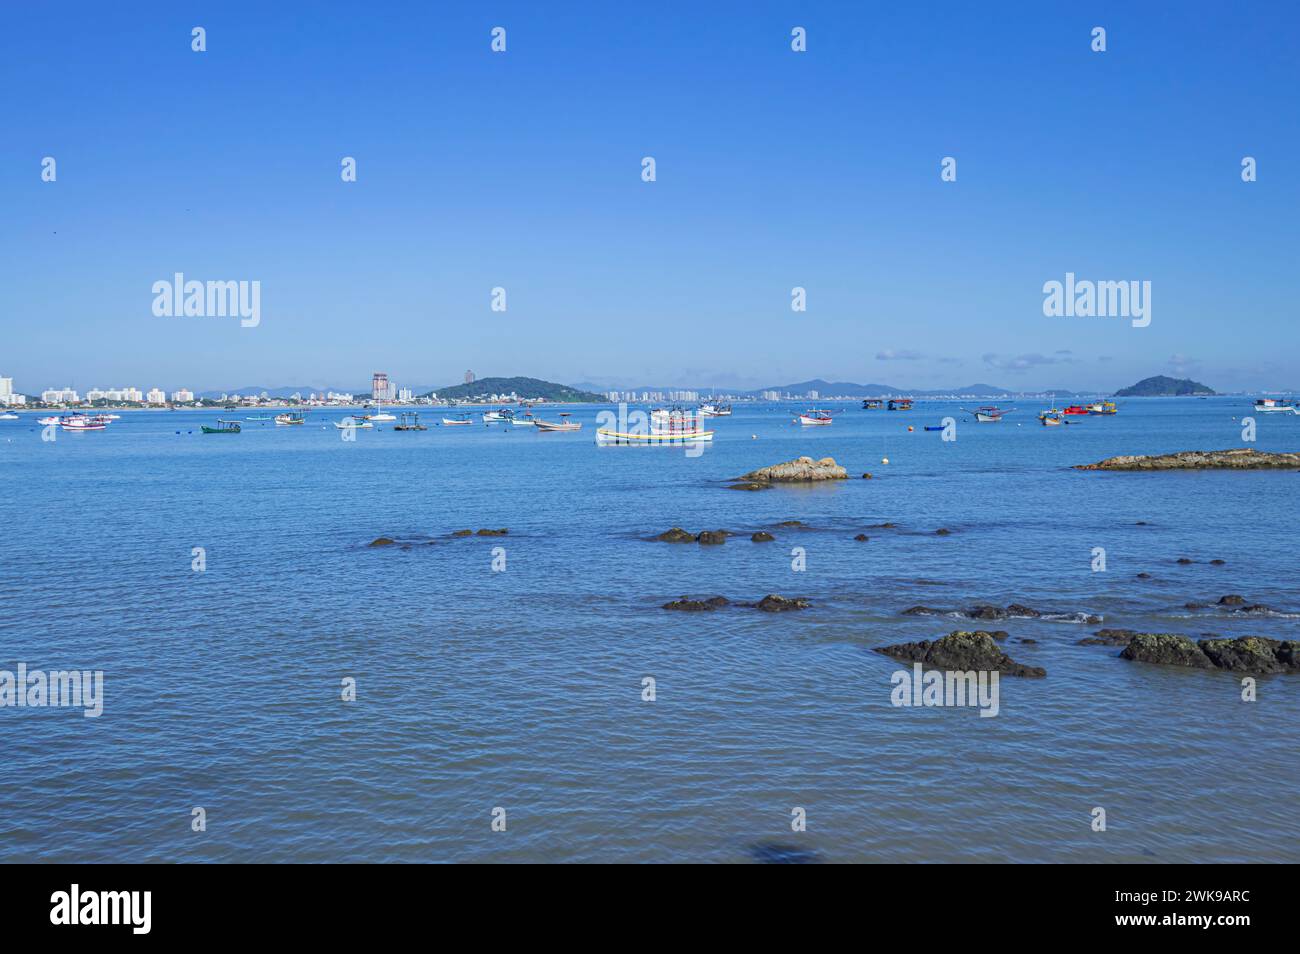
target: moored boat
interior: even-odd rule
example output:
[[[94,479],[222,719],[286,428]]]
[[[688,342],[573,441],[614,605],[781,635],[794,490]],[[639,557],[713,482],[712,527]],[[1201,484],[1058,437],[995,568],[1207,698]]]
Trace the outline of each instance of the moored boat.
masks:
[[[1117,412],[1117,408],[1114,402],[1105,401],[1107,402],[1096,402],[1087,406],[1087,411],[1089,415],[1115,415]]]
[[[1089,412],[1087,407],[1080,405],[1069,405],[1061,412],[1065,415],[1073,416],[1078,415],[1087,415]]]
[[[732,415],[732,408],[730,404],[704,403],[699,406],[698,412],[701,417],[715,417],[728,416]]]
[[[972,414],[977,422],[987,423],[988,422],[998,422],[1008,413],[1014,410],[1015,408],[1004,410],[996,406],[983,406],[973,410],[961,409],[967,413]]]
[[[830,411],[819,409],[810,409],[801,413],[797,419],[798,423],[804,426],[829,426],[832,422],[832,415]]]
[[[461,414],[458,418],[451,419],[444,417],[442,419],[442,424],[448,426],[469,426],[474,423],[469,414]]]
[[[1292,401],[1277,399],[1257,399],[1253,406],[1254,411],[1260,413],[1283,413],[1300,414],[1300,408]]]
[[[293,411],[276,415],[274,419],[275,424],[283,426],[302,425],[305,423],[305,412]]]
[[[863,409],[880,409],[884,407],[884,401],[880,399],[864,399],[862,404]]]
[[[505,408],[500,409],[483,413],[482,417],[483,423],[507,423],[513,420],[514,415],[512,410]]]
[[[216,426],[201,425],[201,432],[205,434],[237,434],[241,433],[241,426],[237,421],[217,419]]]
[[[887,406],[887,410],[892,411],[907,411],[913,409],[913,399],[889,399]]]
[[[64,430],[75,431],[83,431],[104,430],[108,422],[95,419],[83,414],[73,414],[59,419],[58,423]]]
[[[558,416],[562,417],[560,422],[550,422],[539,419],[534,419],[533,423],[537,430],[545,432],[555,432],[576,431],[581,429],[582,424],[579,422],[573,422],[568,420],[569,412],[563,412]]]
[[[353,429],[373,429],[372,421],[355,418],[344,418],[343,420],[334,422],[336,429],[344,430]]]

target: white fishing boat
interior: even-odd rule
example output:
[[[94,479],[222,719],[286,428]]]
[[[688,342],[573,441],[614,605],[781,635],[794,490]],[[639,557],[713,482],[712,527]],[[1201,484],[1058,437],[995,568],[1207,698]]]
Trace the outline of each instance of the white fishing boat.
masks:
[[[469,426],[474,423],[468,414],[464,414],[454,419],[442,418],[442,424],[448,426]]]
[[[715,417],[728,416],[732,415],[732,408],[730,404],[703,403],[699,406],[698,412],[701,417]]]
[[[486,412],[482,416],[483,423],[507,423],[513,420],[513,411],[505,408]]]
[[[286,426],[301,425],[305,424],[305,412],[295,412],[281,413],[275,416],[274,421],[277,426]]]
[[[397,418],[393,415],[382,411],[382,404],[380,401],[373,410],[368,406],[362,409],[366,412],[358,415],[353,415],[353,419],[360,421],[387,422],[395,421]]]
[[[1300,409],[1294,402],[1277,399],[1259,399],[1254,402],[1254,411],[1260,413],[1283,413],[1300,414]]]
[[[45,426],[52,425],[56,425],[60,423],[60,418],[57,416],[45,416],[37,419],[37,423]]]
[[[102,430],[106,428],[107,422],[95,419],[82,414],[77,414],[64,417],[58,421],[63,430],[74,431],[85,431]]]
[[[558,432],[577,431],[581,429],[582,425],[580,422],[573,422],[568,420],[569,412],[562,412],[559,416],[563,419],[559,422],[550,422],[535,418],[533,422],[536,429],[543,432]]]
[[[995,406],[982,406],[972,411],[962,408],[964,412],[972,414],[977,422],[985,423],[994,422],[1000,422],[1004,415],[1015,410],[1014,408],[1005,410]]]
[[[518,417],[511,419],[510,423],[514,426],[523,427],[534,427],[536,423],[536,419],[530,416],[520,418]]]
[[[18,420],[19,416],[18,415],[6,412],[7,413],[0,413],[0,420]]]
[[[642,432],[622,432],[607,428],[599,428],[596,433],[596,441],[598,445],[637,445],[658,446],[694,444],[713,440],[714,432],[710,430],[670,430]]]
[[[829,411],[817,409],[811,409],[801,413],[797,419],[800,424],[804,426],[829,426],[832,422],[832,416]]]
[[[373,424],[368,420],[361,420],[353,418],[346,418],[341,421],[334,422],[334,426],[338,429],[342,430],[353,429],[373,429]]]

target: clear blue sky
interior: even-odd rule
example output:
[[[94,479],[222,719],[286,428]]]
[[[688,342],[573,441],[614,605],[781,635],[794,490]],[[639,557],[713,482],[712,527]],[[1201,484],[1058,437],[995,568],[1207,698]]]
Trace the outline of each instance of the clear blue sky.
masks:
[[[0,371],[29,393],[52,385],[220,388],[250,385],[364,386],[375,369],[406,385],[458,383],[464,371],[576,381],[757,387],[817,377],[924,387],[984,382],[1011,387],[1117,387],[1154,373],[1189,375],[1218,388],[1299,388],[1300,6],[1294,3],[756,3],[538,3],[165,3],[5,4],[0,44],[4,105],[0,164],[0,260],[4,261]],[[195,278],[260,280],[262,324],[153,317],[151,284],[178,271]],[[1043,317],[1041,285],[1070,270],[1083,278],[1152,281],[1152,322]],[[357,157],[359,182],[340,181],[341,157]],[[789,310],[793,285],[808,288],[808,312]],[[940,182],[941,157],[958,159],[958,182]],[[489,311],[491,287],[507,288],[508,312]],[[790,29],[807,27],[808,52],[790,51]],[[492,54],[489,31],[506,27],[508,52]],[[1239,162],[1258,159],[1259,182],[1242,183]],[[1090,51],[1091,28],[1106,27],[1108,52]],[[657,159],[658,182],[641,182],[641,157]],[[40,160],[56,157],[58,182],[40,181]],[[193,26],[206,27],[208,52],[190,51]]]

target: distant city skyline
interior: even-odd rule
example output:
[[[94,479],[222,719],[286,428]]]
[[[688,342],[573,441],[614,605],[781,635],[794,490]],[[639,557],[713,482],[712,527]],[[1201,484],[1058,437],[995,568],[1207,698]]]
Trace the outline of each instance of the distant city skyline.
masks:
[[[630,29],[606,26],[601,6],[581,2],[550,10],[515,2],[480,10],[397,4],[390,17],[316,16],[246,1],[179,13],[172,4],[146,2],[129,7],[78,6],[73,30],[64,9],[23,4],[7,11],[0,54],[11,94],[0,170],[6,330],[0,372],[28,395],[53,387],[217,390],[253,387],[365,390],[374,368],[417,390],[450,385],[476,373],[628,388],[757,390],[799,380],[884,381],[919,391],[983,382],[1014,390],[1114,390],[1156,374],[1194,378],[1219,391],[1300,389],[1295,217],[1300,198],[1293,48],[1300,12],[1293,4],[1241,8],[1203,2],[1137,8],[1102,3],[1085,14],[1048,4],[879,11],[845,5],[746,8],[743,16],[708,16],[683,3]],[[1117,318],[1045,316],[1044,287],[1069,275],[1091,282],[1144,282],[1149,326]],[[506,53],[490,51],[490,29],[501,24],[510,35]],[[181,275],[205,288],[188,314]],[[1106,52],[1090,49],[1094,24],[1107,28]],[[792,27],[806,28],[807,52],[791,50]],[[205,27],[207,51],[191,50],[190,29]]]

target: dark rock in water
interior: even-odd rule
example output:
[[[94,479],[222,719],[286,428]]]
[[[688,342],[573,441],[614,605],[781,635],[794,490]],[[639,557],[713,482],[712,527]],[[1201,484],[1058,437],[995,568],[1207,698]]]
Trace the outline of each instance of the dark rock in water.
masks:
[[[1037,640],[1030,638],[1021,638],[1016,641],[1021,644],[1037,644]]]
[[[711,611],[729,604],[729,600],[721,595],[703,599],[693,599],[684,595],[678,600],[672,601],[663,605],[663,609],[692,612]]]
[[[787,527],[793,527],[804,526],[803,521],[797,520],[788,520],[778,523],[778,526]]]
[[[1295,671],[1296,643],[1252,636],[1231,639],[1201,639],[1198,644],[1200,648],[1216,667],[1235,672],[1272,673]]]
[[[1198,602],[1188,602],[1184,604],[1184,608],[1192,611],[1198,610],[1210,608],[1210,604]]]
[[[396,541],[391,538],[385,537],[378,537],[367,546],[372,547],[380,547],[393,545]]]
[[[1138,526],[1145,526],[1149,524],[1145,521],[1137,521],[1135,525]]]
[[[1074,469],[1089,470],[1132,471],[1229,469],[1241,470],[1260,469],[1300,469],[1300,452],[1262,452],[1247,448],[1232,448],[1219,451],[1185,451],[1171,454],[1144,456],[1117,456],[1093,464],[1076,465]]]
[[[464,537],[472,535],[473,531],[469,529],[463,529],[461,530],[453,531],[450,536],[457,537]]]
[[[1247,603],[1245,597],[1237,594],[1231,594],[1220,597],[1217,602],[1219,606],[1241,606]]]
[[[1189,558],[1183,557],[1179,557],[1176,562],[1181,565],[1186,565],[1194,563],[1195,561]]]
[[[854,538],[855,541],[866,542],[870,539],[868,535],[862,533],[858,533]]]
[[[901,615],[910,616],[932,616],[943,615],[945,611],[924,606],[918,605],[904,610]]]
[[[1086,615],[1083,621],[1085,624],[1092,625],[1100,624],[1103,620],[1103,616],[1091,615]]]
[[[776,594],[768,594],[756,604],[757,608],[766,612],[779,612],[806,608],[811,605],[809,600],[802,598],[786,598]]]
[[[1008,616],[1035,618],[1039,618],[1042,614],[1038,611],[1020,604],[1011,604],[1006,607],[1006,612]]]
[[[873,475],[868,472],[862,474],[862,479],[868,480],[873,479]]]
[[[1007,611],[995,606],[987,605],[977,605],[961,614],[968,618],[979,620],[999,620],[1006,619],[1009,614]]]
[[[1265,604],[1249,604],[1237,607],[1232,612],[1248,615],[1270,615],[1277,612]]]
[[[1151,574],[1144,572],[1140,572],[1135,576],[1139,579],[1151,579]]]
[[[950,535],[952,531],[946,528],[940,528],[935,531],[935,535],[943,536]]]
[[[965,671],[978,670],[993,670],[1013,676],[1040,677],[1047,675],[1043,668],[1023,665],[1009,658],[995,642],[993,634],[986,631],[955,631],[935,641],[922,641],[875,648],[876,652],[901,660],[921,663],[928,668]]]
[[[768,489],[771,485],[763,482],[747,481],[741,481],[730,484],[728,489],[747,491],[758,491]]]
[[[1220,558],[1210,559],[1209,564],[1217,566],[1225,565],[1226,561]]]
[[[663,542],[680,543],[686,543],[695,542],[695,536],[679,527],[674,527],[658,535],[655,539]]]
[[[885,522],[874,526],[873,528],[878,529],[891,529],[896,528],[896,524],[892,522]]]
[[[477,531],[477,536],[502,536],[508,534],[508,529],[504,528],[498,529],[488,529],[484,528]]]
[[[757,862],[767,864],[809,864],[820,863],[821,859],[816,852],[798,846],[775,842],[761,842],[750,847],[750,853]]]
[[[1006,631],[996,630],[998,631],[988,631],[991,636],[996,640],[1000,641],[1004,641],[1009,637],[1009,633]]]
[[[770,542],[775,540],[775,537],[771,534],[764,531],[759,531],[752,534],[751,539],[754,542]]]
[[[1206,669],[1214,668],[1214,664],[1202,650],[1186,636],[1178,634],[1137,633],[1130,640],[1127,646],[1121,651],[1120,657],[1134,661]]]
[[[1094,645],[1123,646],[1128,644],[1135,636],[1140,635],[1136,631],[1125,629],[1103,629],[1095,632],[1093,636],[1084,638],[1078,641],[1077,645]]]
[[[701,544],[710,545],[725,544],[728,533],[723,530],[716,530],[712,531],[706,530],[700,532],[695,539]]]

